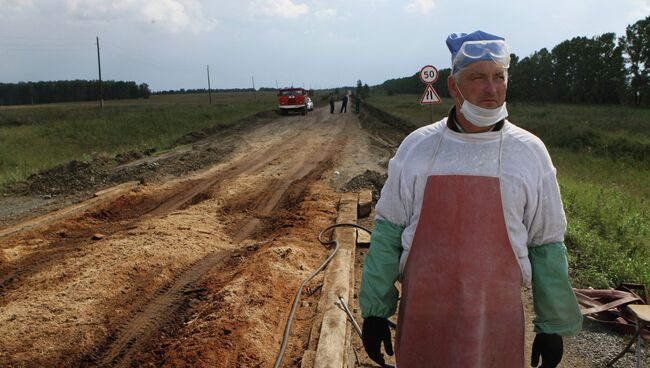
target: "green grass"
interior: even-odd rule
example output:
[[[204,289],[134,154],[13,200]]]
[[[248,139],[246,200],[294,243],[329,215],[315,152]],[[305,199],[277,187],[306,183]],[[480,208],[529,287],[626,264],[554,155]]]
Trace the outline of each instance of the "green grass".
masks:
[[[539,136],[547,146],[557,169],[568,221],[566,244],[569,249],[570,265],[574,285],[601,288],[615,286],[621,282],[637,282],[650,287],[650,109],[632,109],[620,106],[565,105],[555,104],[541,105],[517,103],[508,103],[509,120]],[[412,123],[414,128],[430,123],[430,108],[418,105],[420,95],[396,95],[392,96],[372,96],[366,101],[374,106]],[[445,98],[442,104],[433,107],[433,122],[445,116],[454,101]]]
[[[0,186],[23,179],[32,174],[72,160],[89,160],[92,156],[100,154],[112,157],[117,153],[154,147],[158,151],[170,148],[176,139],[190,132],[218,125],[226,126],[240,119],[258,112],[272,110],[275,106],[275,93],[257,93],[256,97],[251,93],[212,94],[213,104],[208,104],[208,95],[174,95],[154,96],[146,100],[107,101],[101,111],[95,103],[50,104],[34,106],[0,107]]]
[[[635,282],[650,286],[650,225],[650,204],[647,199],[642,199],[619,190],[616,186],[599,185],[567,177],[560,179],[562,193],[568,220],[568,229],[565,241],[569,249],[570,264],[574,271],[572,275],[575,283],[581,286],[591,286],[599,288],[614,286],[622,282]]]

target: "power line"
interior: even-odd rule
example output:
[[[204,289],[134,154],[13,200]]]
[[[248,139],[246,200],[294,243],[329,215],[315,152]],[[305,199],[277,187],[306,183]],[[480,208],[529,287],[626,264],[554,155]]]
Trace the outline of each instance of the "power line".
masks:
[[[18,36],[8,37],[1,36],[0,43],[0,52],[16,54],[23,53],[54,53],[71,52],[80,53],[91,52],[90,47],[96,46],[86,39],[50,38],[42,38],[36,39]],[[122,60],[127,59],[141,65],[167,72],[199,72],[195,66],[177,66],[171,67],[162,65],[148,57],[143,56],[134,49],[127,49],[104,38],[102,40],[105,58]]]
[[[111,80],[115,65],[120,64],[120,69],[114,79],[120,79],[131,74],[131,78],[136,73],[137,65],[146,67],[146,73],[163,73],[167,74],[174,73],[176,77],[188,76],[193,80],[203,79],[200,76],[202,67],[195,65],[165,65],[155,58],[143,53],[136,48],[130,49],[102,37],[101,56],[104,60],[106,74]],[[74,53],[78,60],[78,54],[85,54],[91,57],[96,45],[98,56],[98,64],[100,64],[98,38],[92,44],[88,38],[64,37],[46,37],[37,39],[19,36],[10,36],[4,37],[0,32],[0,55],[13,55],[24,55],[30,57],[40,56],[57,55]],[[142,71],[137,71],[138,75],[142,75]],[[82,61],[76,61],[77,65]],[[9,61],[14,59],[5,59]],[[87,60],[83,59],[85,64]]]
[[[63,41],[68,42],[73,41],[86,42],[89,40],[85,37],[68,37],[70,36],[62,37],[55,37],[46,35],[40,36],[38,38],[22,36],[17,35],[13,34],[9,34],[0,32],[0,37],[4,40],[14,39],[15,40],[38,41]]]
[[[22,51],[54,51],[59,50],[64,51],[87,50],[91,44],[88,39],[72,39],[39,37],[38,39],[16,36],[10,36],[0,35],[0,48]]]
[[[152,67],[166,71],[190,71],[194,72],[198,69],[194,66],[185,66],[171,67],[163,66],[157,62],[153,61],[149,57],[141,55],[134,49],[127,49],[120,46],[110,41],[103,39],[103,43],[108,46],[115,52],[126,58],[130,59],[134,61],[143,65]]]
[[[85,51],[90,48],[87,46],[80,47],[70,46],[63,46],[47,45],[43,46],[39,45],[30,45],[8,44],[4,44],[0,43],[0,48],[9,51],[13,51],[36,52],[52,52],[63,51],[67,52],[72,51]]]

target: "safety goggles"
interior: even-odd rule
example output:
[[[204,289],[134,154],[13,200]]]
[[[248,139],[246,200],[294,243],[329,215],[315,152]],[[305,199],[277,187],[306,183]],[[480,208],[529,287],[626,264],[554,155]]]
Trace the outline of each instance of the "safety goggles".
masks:
[[[453,62],[454,67],[462,68],[463,67],[474,62],[484,60],[491,60],[505,66],[506,68],[509,67],[510,57],[510,49],[504,40],[478,40],[476,41],[468,41],[464,42],[455,56]]]

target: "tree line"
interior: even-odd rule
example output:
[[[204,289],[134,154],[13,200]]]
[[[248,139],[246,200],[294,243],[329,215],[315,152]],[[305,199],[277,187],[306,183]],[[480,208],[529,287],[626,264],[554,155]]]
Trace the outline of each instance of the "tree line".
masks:
[[[22,82],[18,83],[0,83],[0,105],[34,104],[64,102],[69,102],[90,101],[99,100],[99,82],[96,80],[63,80],[59,81]],[[110,80],[102,82],[102,94],[104,100],[128,99],[141,98],[149,98],[151,92],[147,83],[137,84],[132,81],[114,81]]]
[[[256,91],[261,92],[277,92],[278,89],[271,87],[262,87],[254,89],[251,87],[247,88],[219,88],[217,89],[211,88],[209,92],[222,93],[252,92]],[[163,95],[186,94],[191,94],[208,93],[208,88],[202,88],[188,89],[182,88],[177,90],[163,90],[154,92],[151,94],[158,95]]]
[[[576,37],[558,44],[549,51],[545,47],[522,59],[512,53],[509,74],[508,97],[509,101],[526,101],[572,103],[618,104],[650,106],[650,16],[627,27],[625,35],[617,38],[614,33],[607,33],[590,38],[584,37]],[[390,93],[422,93],[424,89],[418,73],[413,76],[388,80],[375,88]],[[441,69],[439,73],[439,78],[434,87],[441,97],[450,97],[447,87],[446,80],[450,73],[450,69]]]
[[[182,88],[177,90],[164,90],[153,92],[154,95],[164,95],[185,94],[189,94],[208,93],[208,88],[202,88],[188,89]],[[215,89],[211,88],[210,91],[217,93],[224,93],[247,92],[251,92],[255,91],[252,87],[250,88],[235,88]],[[257,91],[278,91],[274,88],[262,87],[255,90]]]

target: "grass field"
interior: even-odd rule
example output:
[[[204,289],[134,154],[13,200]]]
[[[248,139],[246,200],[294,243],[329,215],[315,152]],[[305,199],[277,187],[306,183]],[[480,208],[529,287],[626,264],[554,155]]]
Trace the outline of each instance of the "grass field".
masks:
[[[36,172],[73,160],[88,160],[96,154],[112,157],[117,153],[154,148],[158,151],[169,149],[175,140],[187,133],[216,125],[227,125],[258,112],[272,110],[275,106],[276,96],[274,92],[256,93],[212,93],[212,104],[208,103],[208,94],[178,95],[152,95],[150,99],[106,101],[103,109],[99,109],[97,102],[72,103],[25,106],[0,107],[0,186],[23,179]]]
[[[556,166],[568,220],[566,244],[569,249],[572,277],[576,286],[606,287],[615,286],[621,282],[635,282],[650,286],[650,109],[632,109],[620,106],[537,105],[512,103],[508,105],[509,120],[539,136],[546,144]],[[392,96],[373,96],[366,100],[372,105],[405,120],[413,123],[414,128],[430,123],[431,108],[418,105],[420,95],[397,95]],[[445,116],[452,105],[452,100],[444,100],[442,104],[433,107],[433,121]]]

